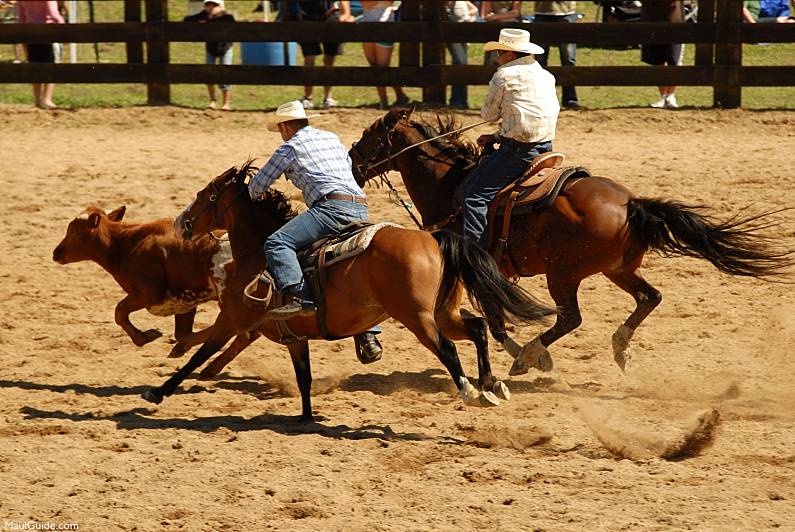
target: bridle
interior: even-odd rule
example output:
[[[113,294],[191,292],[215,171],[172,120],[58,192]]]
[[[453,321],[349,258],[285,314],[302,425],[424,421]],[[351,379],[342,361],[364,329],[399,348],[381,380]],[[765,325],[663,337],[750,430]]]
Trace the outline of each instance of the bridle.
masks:
[[[356,170],[368,181],[367,175],[370,170],[389,162],[388,167],[377,174],[381,182],[389,188],[391,197],[404,208],[419,229],[424,230],[430,229],[421,224],[411,210],[413,206],[402,199],[399,193],[390,182],[386,175],[387,171],[394,170],[391,160],[414,148],[446,136],[459,133],[479,126],[489,122],[483,121],[440,134],[436,136],[412,144],[391,155],[392,141],[392,136],[396,130],[398,123],[407,117],[403,116],[400,120],[396,120],[394,124],[388,127],[371,153],[369,157],[364,157],[358,147],[358,143],[354,143],[351,149],[359,159],[366,160],[363,164],[356,164]],[[387,157],[376,163],[372,163],[384,147],[388,148]],[[383,124],[385,119],[381,118],[378,124]],[[439,224],[429,227],[435,230]]]
[[[211,193],[205,206],[198,213],[191,217],[184,220],[183,225],[189,239],[192,235],[192,232],[195,221],[206,213],[209,209],[213,208],[214,221],[218,226],[220,221],[226,213],[234,204],[243,192],[247,189],[243,185],[229,204],[219,213],[215,208],[215,204],[227,189],[227,185],[237,182],[238,175],[235,176],[221,185],[217,185],[215,181],[210,183],[210,189]],[[208,233],[213,238],[215,238],[210,231]]]

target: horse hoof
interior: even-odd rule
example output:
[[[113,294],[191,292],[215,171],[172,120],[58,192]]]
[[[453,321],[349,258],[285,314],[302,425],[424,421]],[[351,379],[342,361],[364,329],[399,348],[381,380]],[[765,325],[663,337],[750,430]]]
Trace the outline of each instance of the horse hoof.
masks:
[[[614,360],[619,367],[623,373],[626,373],[627,366],[631,359],[631,354],[628,348],[625,350],[614,354]]]
[[[479,402],[481,407],[489,408],[499,406],[500,402],[498,398],[494,393],[487,391],[482,391],[479,397]]]
[[[553,363],[548,350],[541,342],[538,337],[522,348],[509,371],[509,375],[513,376],[520,375],[527,373],[531,367],[547,372],[553,370]]]
[[[539,369],[544,372],[548,372],[552,371],[553,367],[553,362],[550,354],[546,349],[540,355],[535,366],[538,370]]]
[[[212,369],[208,367],[200,373],[197,380],[202,381],[206,381],[214,379],[218,374],[219,372]]]
[[[143,399],[151,403],[158,404],[162,402],[163,398],[161,394],[153,389],[151,389],[144,392],[141,396]]]
[[[178,358],[183,356],[189,349],[178,342],[171,350],[169,354],[168,353],[168,358]]]
[[[511,396],[510,392],[506,384],[501,381],[497,381],[493,386],[492,391],[499,399],[504,400],[510,400]]]

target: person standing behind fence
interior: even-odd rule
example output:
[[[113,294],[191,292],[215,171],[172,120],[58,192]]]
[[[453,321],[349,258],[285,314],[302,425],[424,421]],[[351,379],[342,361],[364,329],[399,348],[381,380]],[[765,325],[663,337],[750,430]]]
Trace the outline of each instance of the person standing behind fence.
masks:
[[[522,22],[521,11],[521,1],[489,1],[487,0],[480,3],[480,15],[481,19],[487,22]],[[496,58],[496,53],[492,51],[484,53],[484,64],[488,65],[497,66],[501,65]]]
[[[27,23],[64,24],[65,20],[59,12],[57,0],[27,0],[18,4],[18,15],[20,23]],[[53,43],[27,43],[27,55],[29,63],[55,63]],[[52,100],[54,89],[54,83],[33,83],[34,98],[36,106],[43,109],[53,109],[58,108]]]
[[[753,23],[790,23],[795,22],[795,20],[791,15],[789,0],[745,0],[743,3],[743,17],[746,22]]]
[[[476,22],[478,14],[478,8],[472,2],[466,1],[448,1],[444,3],[448,19],[453,22]],[[468,92],[467,85],[453,85],[451,88],[450,106],[454,108],[465,109],[469,108],[468,99]],[[454,65],[468,65],[468,43],[447,43],[447,47]]]
[[[681,0],[660,0],[653,2],[644,2],[641,7],[641,21],[648,22],[684,23],[683,6]],[[682,63],[684,48],[683,44],[642,44],[641,49],[641,60],[645,63],[655,66],[663,65],[678,66]],[[659,86],[660,99],[650,105],[655,108],[679,108],[675,95],[676,86],[668,86]]]
[[[534,22],[569,23],[576,23],[578,19],[576,11],[576,1],[535,1],[535,7]],[[576,43],[568,43],[558,45],[561,66],[576,66]],[[572,109],[579,109],[579,104],[575,86],[562,86],[562,107]],[[545,52],[537,56],[537,60],[542,67],[546,68],[549,60],[550,44],[540,43]]]
[[[184,21],[204,23],[211,22],[235,22],[234,16],[225,12],[224,0],[205,0],[204,9],[198,13],[184,17]],[[227,42],[206,42],[206,64],[216,65],[216,63],[224,65],[231,65],[233,61],[233,43]],[[220,88],[222,95],[222,110],[231,110],[230,99],[230,84],[221,84]],[[216,109],[216,93],[214,84],[208,84],[207,88],[210,101],[208,105],[208,109]]]
[[[395,18],[394,10],[392,1],[369,1],[364,0],[361,2],[363,13],[359,22],[393,22]],[[371,42],[363,43],[364,53],[370,66],[383,67],[389,67],[393,50],[394,42]],[[393,87],[396,97],[395,106],[407,105],[411,101],[400,86]],[[379,109],[385,109],[389,107],[385,85],[376,87],[379,98]]]
[[[334,6],[335,2],[327,0],[301,1],[293,0],[288,3],[286,20],[296,21],[337,22],[355,22],[355,18],[350,14],[350,1],[339,1],[339,8]],[[304,67],[314,67],[317,56],[323,54],[323,67],[332,67],[337,56],[343,54],[343,43],[337,42],[301,42],[300,46],[304,57]],[[312,97],[314,87],[310,85],[304,85],[304,96],[301,102],[305,109],[311,109],[315,107]],[[332,86],[326,85],[324,89],[323,107],[327,109],[338,106],[338,102],[332,98]]]

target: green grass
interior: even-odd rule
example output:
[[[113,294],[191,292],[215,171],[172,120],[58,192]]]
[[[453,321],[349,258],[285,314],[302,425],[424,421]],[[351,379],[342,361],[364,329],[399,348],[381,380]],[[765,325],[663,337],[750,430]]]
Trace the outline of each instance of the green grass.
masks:
[[[55,99],[59,104],[69,107],[104,107],[146,105],[146,86],[138,84],[63,84],[56,88]],[[652,87],[579,87],[578,91],[581,104],[589,108],[644,107],[657,97],[656,88]],[[289,99],[300,98],[303,94],[302,88],[293,86],[235,86],[232,93],[234,108],[244,110],[271,109]],[[743,88],[743,107],[750,109],[795,109],[795,87]],[[791,44],[747,45],[743,46],[743,65],[795,65],[795,43]],[[639,49],[615,50],[579,47],[578,66],[640,65]],[[200,108],[206,106],[207,96],[205,85],[172,85],[172,104],[180,106]],[[377,101],[375,89],[364,87],[335,87],[333,96],[345,106],[374,105]],[[682,87],[676,92],[680,103],[687,106],[710,107],[712,103],[712,87]],[[171,62],[176,63],[201,63],[204,59],[203,45],[198,43],[174,43],[171,47]],[[0,84],[0,103],[28,104],[33,100],[28,84]],[[119,0],[96,0],[96,22],[116,22],[123,20],[123,2]],[[226,0],[227,9],[239,20],[261,20],[261,15],[252,12],[256,2],[252,0]],[[125,63],[124,43],[99,43],[101,63]],[[360,43],[345,43],[345,55],[338,58],[337,64],[343,66],[364,66],[366,64]],[[596,6],[591,1],[580,1],[577,6],[587,22],[596,21]],[[472,86],[469,93],[470,106],[479,109],[486,91],[486,86]],[[170,20],[181,20],[185,12],[185,0],[169,0]],[[93,44],[79,44],[78,51],[79,62],[95,62]],[[471,44],[469,51],[470,64],[480,64],[483,56],[482,44]],[[13,56],[12,45],[0,45],[0,61],[9,61]],[[87,1],[79,1],[79,22],[88,22]],[[694,45],[686,45],[685,65],[694,64]],[[421,89],[409,87],[406,92],[414,99],[421,100]],[[550,65],[559,65],[557,51],[552,49]],[[532,2],[525,2],[524,12],[532,14]],[[240,63],[239,47],[235,47],[235,62]],[[322,89],[315,88],[315,98],[322,96]],[[392,61],[393,67],[397,62],[397,46]]]

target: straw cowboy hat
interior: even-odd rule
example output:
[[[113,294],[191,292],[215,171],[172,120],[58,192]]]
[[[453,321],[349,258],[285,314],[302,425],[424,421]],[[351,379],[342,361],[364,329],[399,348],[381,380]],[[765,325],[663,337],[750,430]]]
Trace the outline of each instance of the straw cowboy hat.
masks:
[[[537,54],[541,54],[545,53],[543,48],[534,43],[530,42],[530,32],[520,29],[504,28],[500,32],[498,41],[491,41],[485,44],[484,51],[503,50],[525,53]]]
[[[300,119],[308,119],[321,116],[317,114],[307,116],[304,108],[300,101],[294,100],[281,105],[277,109],[274,115],[269,116],[266,120],[266,130],[273,132],[279,132],[278,124],[283,122]]]

